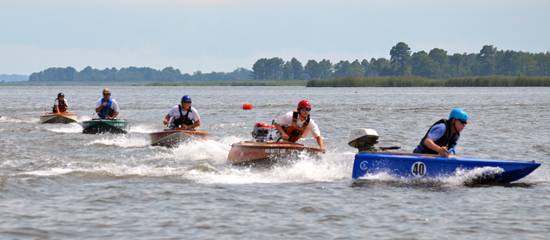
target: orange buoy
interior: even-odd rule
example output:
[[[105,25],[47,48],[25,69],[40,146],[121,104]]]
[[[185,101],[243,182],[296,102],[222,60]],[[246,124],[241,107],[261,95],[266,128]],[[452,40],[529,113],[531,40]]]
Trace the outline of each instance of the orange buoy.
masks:
[[[253,106],[251,103],[244,103],[242,107],[244,111],[245,110],[250,110],[254,107]]]

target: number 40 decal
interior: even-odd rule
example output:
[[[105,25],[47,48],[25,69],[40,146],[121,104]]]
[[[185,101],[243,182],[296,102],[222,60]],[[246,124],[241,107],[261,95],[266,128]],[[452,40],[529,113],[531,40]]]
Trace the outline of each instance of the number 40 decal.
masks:
[[[411,168],[411,172],[413,175],[418,177],[425,176],[427,171],[426,165],[422,162],[414,162]]]

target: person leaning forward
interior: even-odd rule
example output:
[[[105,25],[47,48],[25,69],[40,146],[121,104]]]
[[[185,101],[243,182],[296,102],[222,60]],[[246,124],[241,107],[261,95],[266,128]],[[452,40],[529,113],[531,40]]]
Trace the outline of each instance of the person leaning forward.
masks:
[[[53,105],[52,112],[55,113],[66,113],[68,109],[68,104],[63,93],[61,92],[59,93],[58,93],[57,97],[54,102],[54,107]]]
[[[277,129],[282,139],[293,143],[306,136],[311,132],[320,148],[324,153],[325,149],[325,145],[318,126],[310,117],[310,113],[312,106],[309,101],[304,99],[299,102],[296,111],[292,111],[278,117],[273,123]]]
[[[198,112],[195,108],[191,106],[192,102],[191,97],[185,94],[181,99],[181,103],[172,107],[167,115],[163,118],[163,124],[168,126],[171,129],[194,130],[199,127],[201,123],[200,120],[200,116]]]
[[[107,88],[106,88],[102,90],[103,97],[97,100],[95,111],[100,119],[116,119],[116,118],[119,114],[120,109],[118,104],[115,99],[111,98],[111,91]]]
[[[455,154],[455,147],[460,136],[460,134],[467,124],[469,117],[468,113],[460,108],[453,108],[450,113],[448,119],[442,119],[433,124],[424,136],[414,151],[414,153],[429,154],[438,154],[447,157],[451,154]]]

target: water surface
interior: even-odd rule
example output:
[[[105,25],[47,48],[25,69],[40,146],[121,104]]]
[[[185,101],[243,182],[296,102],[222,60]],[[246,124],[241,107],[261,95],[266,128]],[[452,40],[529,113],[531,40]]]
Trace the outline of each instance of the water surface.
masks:
[[[397,239],[481,239],[546,239],[550,231],[550,171],[547,166],[550,156],[549,124],[550,114],[550,88],[314,88],[292,87],[150,87],[122,86],[112,87],[113,96],[120,104],[122,117],[131,123],[130,133],[123,135],[84,135],[79,124],[57,125],[38,124],[40,114],[49,109],[58,91],[64,91],[72,110],[83,120],[93,118],[94,103],[100,96],[102,87],[84,86],[3,86],[0,90],[0,233],[2,238],[71,239],[167,239],[173,238],[270,239]],[[347,146],[349,131],[354,128],[374,128],[381,136],[380,145],[399,145],[406,151],[411,151],[432,123],[446,116],[451,108],[456,106],[465,108],[472,117],[460,139],[458,152],[464,156],[494,159],[531,160],[542,162],[542,166],[520,182],[505,186],[463,186],[468,176],[455,176],[428,182],[413,182],[384,175],[371,176],[359,186],[351,186],[351,169],[355,150]],[[312,114],[327,142],[327,154],[319,160],[302,157],[289,164],[260,169],[230,166],[226,160],[231,143],[249,139],[253,124],[258,121],[270,122],[276,116],[292,109],[301,98],[308,98],[313,104]],[[201,115],[204,130],[212,134],[208,141],[185,143],[174,149],[149,146],[148,133],[162,129],[162,118],[183,94],[189,94]],[[241,109],[244,102],[252,103],[255,108],[249,112]],[[303,143],[316,145],[311,138]]]

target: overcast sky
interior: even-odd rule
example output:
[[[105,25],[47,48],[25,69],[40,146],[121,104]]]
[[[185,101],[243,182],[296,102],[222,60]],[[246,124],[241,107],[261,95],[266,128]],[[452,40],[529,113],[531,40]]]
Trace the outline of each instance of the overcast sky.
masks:
[[[112,67],[145,66],[159,69],[170,65],[188,73],[200,70],[204,72],[217,71],[231,71],[238,67],[250,68],[257,59],[264,57],[281,57],[286,60],[295,57],[303,63],[310,59],[350,60],[377,57],[389,57],[390,48],[400,41],[407,43],[413,51],[426,50],[436,47],[446,49],[449,53],[478,52],[485,43],[501,49],[535,52],[550,52],[550,0],[335,0],[331,1],[315,0],[70,0],[0,0],[0,73],[11,74],[29,74],[50,67],[74,66],[78,71],[87,66],[98,68]]]

